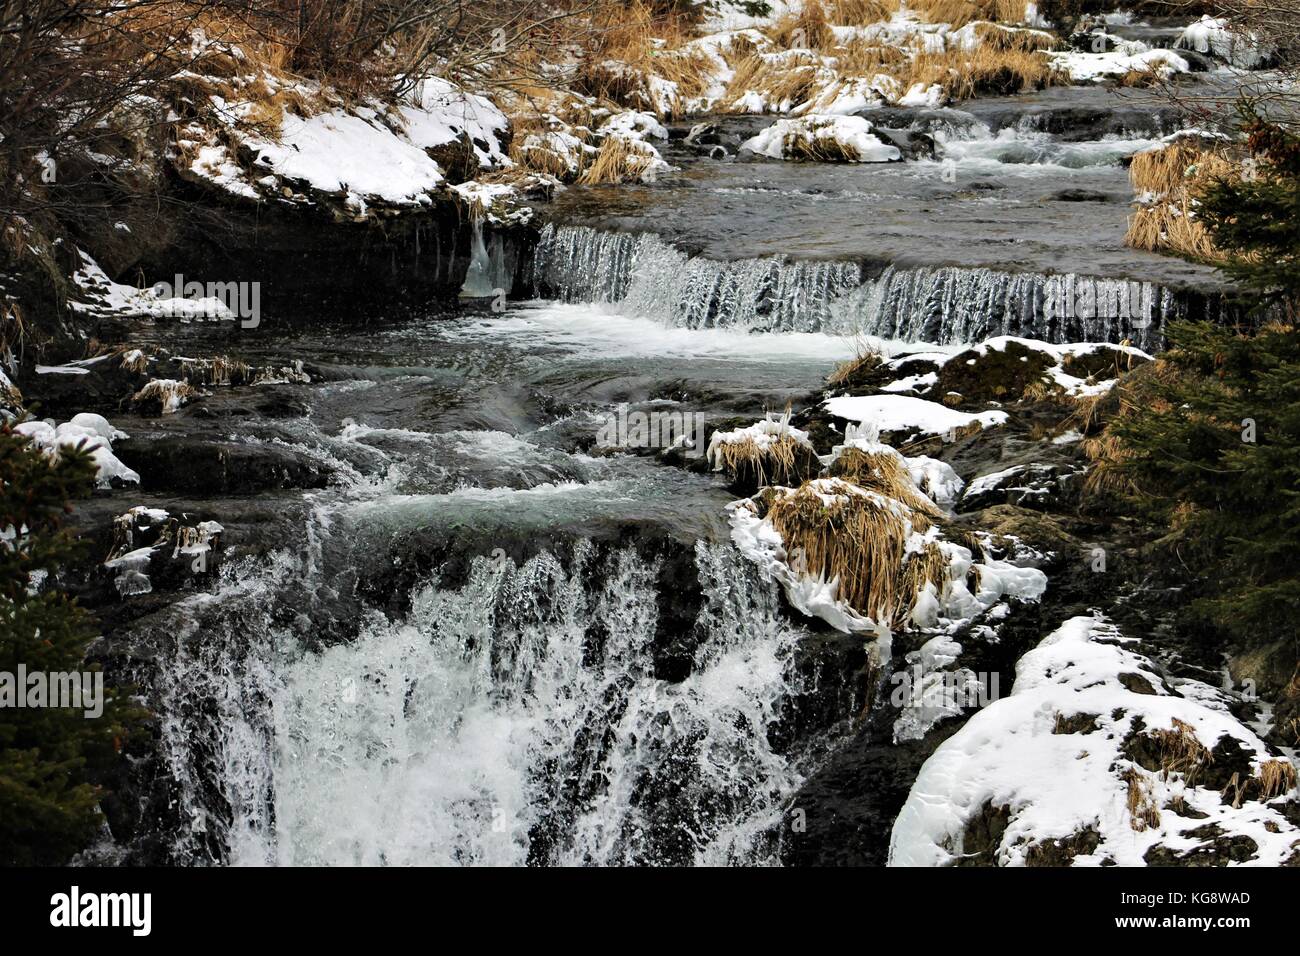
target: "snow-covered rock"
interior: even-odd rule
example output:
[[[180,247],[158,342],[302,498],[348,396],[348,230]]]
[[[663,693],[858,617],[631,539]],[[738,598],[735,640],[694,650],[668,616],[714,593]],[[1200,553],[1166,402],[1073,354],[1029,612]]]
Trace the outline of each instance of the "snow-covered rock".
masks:
[[[1194,680],[1170,685],[1112,624],[1097,616],[1070,618],[1018,662],[1013,693],[976,713],[962,729],[942,744],[922,767],[892,831],[889,864],[909,866],[949,865],[966,856],[1001,865],[1048,863],[1137,865],[1195,860],[1273,865],[1300,860],[1300,830],[1272,801],[1295,792],[1295,770],[1228,712],[1224,694]],[[978,837],[996,817],[992,846]]]
[[[61,448],[72,448],[81,445],[89,452],[97,470],[96,486],[102,490],[140,482],[140,475],[125,465],[113,454],[112,442],[129,437],[113,427],[101,416],[90,413],[80,413],[71,420],[56,426],[52,420],[23,422],[14,427],[14,431],[30,438],[33,445],[49,457],[57,457]]]
[[[938,403],[904,395],[873,395],[869,396],[840,396],[826,400],[825,407],[831,416],[874,426],[882,433],[897,432],[909,432],[922,435],[946,435],[969,429],[976,425],[987,428],[1001,424],[1007,420],[1007,413],[999,410],[970,413],[960,412]]]
[[[1226,19],[1203,15],[1199,21],[1188,26],[1175,42],[1174,48],[1194,50],[1199,53],[1212,55],[1238,68],[1251,69],[1261,66],[1272,56],[1272,47],[1253,35],[1234,30]]]
[[[793,119],[780,120],[742,144],[741,149],[759,155],[777,159],[801,159],[824,158],[863,163],[889,162],[901,159],[901,151],[895,146],[885,142],[872,131],[872,124],[863,117],[813,114]]]

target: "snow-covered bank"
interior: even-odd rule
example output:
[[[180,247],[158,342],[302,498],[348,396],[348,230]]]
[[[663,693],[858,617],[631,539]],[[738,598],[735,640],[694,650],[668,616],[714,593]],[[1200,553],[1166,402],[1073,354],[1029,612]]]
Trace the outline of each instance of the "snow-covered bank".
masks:
[[[1018,662],[1013,693],[978,713],[927,760],[892,830],[890,864],[907,866],[946,865],[965,859],[999,865],[1135,865],[1194,861],[1268,865],[1300,862],[1300,828],[1281,810],[1281,799],[1296,799],[1296,771],[1229,712],[1230,697],[1196,680],[1166,681],[1151,660],[1129,647],[1133,642],[1102,617],[1074,617]]]

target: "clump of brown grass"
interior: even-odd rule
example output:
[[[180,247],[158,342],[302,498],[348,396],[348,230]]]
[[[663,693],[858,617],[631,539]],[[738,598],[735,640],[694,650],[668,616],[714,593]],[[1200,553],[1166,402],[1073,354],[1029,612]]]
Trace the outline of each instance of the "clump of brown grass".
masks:
[[[1007,23],[1022,23],[1027,9],[1024,0],[909,0],[908,7],[929,23],[950,23],[955,29],[974,21],[985,20]]]
[[[828,50],[834,45],[835,39],[829,23],[826,11],[819,0],[808,0],[798,12],[784,16],[767,30],[767,34],[780,46],[786,49]]]
[[[890,73],[908,60],[907,54],[897,47],[885,46],[864,37],[855,37],[832,51],[836,65],[836,69],[841,77],[862,77],[869,78],[882,73]]]
[[[828,128],[831,124],[826,122],[811,124],[805,128],[787,134],[784,143],[784,153],[788,159],[816,162],[843,163],[859,162],[859,154],[856,148],[843,142],[832,135],[817,135],[819,131]]]
[[[1211,753],[1200,741],[1191,725],[1177,718],[1173,718],[1171,729],[1157,729],[1151,734],[1159,748],[1161,770],[1167,775],[1171,773],[1179,773],[1184,775],[1190,785],[1198,771],[1212,761]]]
[[[940,563],[947,567],[941,551],[928,548],[909,558],[905,550],[911,530],[926,530],[931,524],[922,514],[909,515],[904,505],[842,481],[832,479],[806,483],[795,491],[772,491],[767,497],[767,516],[780,534],[788,552],[799,555],[805,572],[825,580],[838,580],[838,597],[851,607],[878,622],[900,623],[910,613],[920,583],[932,580],[941,585]],[[909,572],[906,565],[914,560],[920,564]]]
[[[988,22],[975,22],[974,30],[982,45],[999,51],[1046,51],[1058,48],[1061,44],[1054,35],[1043,30],[1014,28]]]
[[[1221,262],[1225,258],[1195,214],[1198,193],[1215,181],[1240,177],[1240,169],[1226,154],[1221,146],[1206,140],[1182,138],[1161,148],[1137,154],[1130,165],[1130,178],[1136,193],[1156,197],[1154,202],[1138,208],[1130,218],[1125,244],[1143,250],[1174,252],[1204,261]]]
[[[982,94],[1011,94],[1041,89],[1060,82],[1061,75],[1042,52],[1017,49],[998,49],[988,46],[981,46],[971,50],[950,50],[939,53],[919,53],[910,63],[910,70],[898,78],[905,87],[918,83],[928,86],[938,84],[952,99],[966,99]]]
[[[656,157],[646,145],[624,136],[610,135],[605,137],[595,157],[579,176],[577,182],[584,185],[598,185],[641,181],[655,165]]]
[[[787,435],[762,445],[753,439],[719,443],[710,453],[715,469],[723,471],[734,479],[752,482],[757,487],[772,484],[785,486],[797,484],[809,476],[809,448],[792,436]]]
[[[815,94],[820,83],[827,82],[831,79],[818,57],[807,54],[781,57],[769,56],[754,52],[736,64],[733,76],[726,89],[721,102],[723,111],[740,112],[733,104],[751,91],[763,94],[770,108],[779,109],[783,104],[791,108],[807,101]]]
[[[890,19],[901,7],[900,0],[826,0],[827,16],[830,22],[839,25],[859,26]]]
[[[1130,767],[1122,774],[1122,778],[1127,784],[1127,807],[1130,817],[1131,830],[1142,832],[1149,828],[1160,826],[1161,816],[1152,794],[1150,785],[1143,773],[1136,768]]]
[[[1267,802],[1292,790],[1297,786],[1297,770],[1288,760],[1273,759],[1262,763],[1256,777],[1259,790],[1259,801]]]
[[[131,397],[132,403],[143,405],[156,403],[162,415],[168,414],[198,394],[197,390],[187,382],[155,379],[148,383]]]
[[[839,477],[903,503],[913,510],[937,521],[943,517],[943,512],[929,499],[917,489],[900,455],[892,450],[868,451],[858,448],[843,449],[831,465],[828,473],[833,477]]]
[[[846,383],[857,379],[863,375],[880,367],[884,360],[880,353],[865,348],[854,358],[841,363],[834,368],[827,379],[827,385],[834,387],[842,386]]]

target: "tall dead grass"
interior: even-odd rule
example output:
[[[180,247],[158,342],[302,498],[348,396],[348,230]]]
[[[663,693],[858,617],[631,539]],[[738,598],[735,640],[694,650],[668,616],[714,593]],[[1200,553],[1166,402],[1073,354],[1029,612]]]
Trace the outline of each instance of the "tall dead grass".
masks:
[[[1136,209],[1129,221],[1124,244],[1143,250],[1175,253],[1208,262],[1223,262],[1226,256],[1215,245],[1204,225],[1196,218],[1197,195],[1216,180],[1235,179],[1240,176],[1240,167],[1231,160],[1221,148],[1210,141],[1182,138],[1161,148],[1137,154],[1130,165],[1130,179],[1137,195],[1153,197],[1153,201]]]

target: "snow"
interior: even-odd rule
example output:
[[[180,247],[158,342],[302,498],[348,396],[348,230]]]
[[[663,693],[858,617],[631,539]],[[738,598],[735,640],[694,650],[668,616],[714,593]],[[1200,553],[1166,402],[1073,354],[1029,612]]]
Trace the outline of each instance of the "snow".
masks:
[[[1260,65],[1272,55],[1272,48],[1251,34],[1234,31],[1226,19],[1203,15],[1199,21],[1188,26],[1174,43],[1175,48],[1191,49],[1203,54],[1211,54],[1238,68],[1252,69]]]
[[[1177,729],[1180,720],[1204,747],[1212,749],[1224,735],[1233,738],[1248,750],[1253,771],[1273,757],[1259,737],[1219,706],[1206,706],[1208,686],[1190,693],[1194,680],[1179,683],[1181,697],[1172,694],[1148,659],[1125,646],[1132,643],[1101,616],[1079,616],[1067,621],[1017,662],[1013,693],[977,713],[925,762],[892,829],[889,863],[895,866],[950,865],[963,855],[962,834],[968,822],[986,806],[1008,807],[1011,816],[994,854],[1000,865],[1023,865],[1033,844],[1065,839],[1091,828],[1098,834],[1097,849],[1074,857],[1074,865],[1144,865],[1144,853],[1158,845],[1182,853],[1203,843],[1186,832],[1213,824],[1229,835],[1246,835],[1259,846],[1252,865],[1278,865],[1296,850],[1300,830],[1278,811],[1248,798],[1237,808],[1216,789],[1197,785],[1178,771],[1148,771],[1124,755],[1123,743],[1132,734]],[[1133,780],[1159,811],[1159,822],[1136,823],[1127,806]],[[1057,718],[1093,715],[1096,730],[1062,732]],[[1121,675],[1138,675],[1155,689],[1153,694],[1134,693],[1121,680]],[[1170,804],[1182,800],[1192,813],[1181,817]]]
[[[441,167],[417,144],[397,136],[381,122],[337,109],[305,119],[285,112],[278,142],[251,143],[256,167],[295,182],[302,182],[321,192],[345,195],[357,212],[364,212],[368,201],[380,200],[392,204],[430,204],[429,194],[445,181]],[[428,138],[430,132],[422,127],[418,131]]]
[[[190,298],[159,294],[166,284],[142,289],[116,282],[108,278],[96,261],[83,251],[79,251],[81,266],[73,275],[73,281],[89,301],[73,303],[73,308],[89,314],[143,316],[154,318],[178,318],[184,321],[234,321],[237,315],[222,299],[212,296]],[[61,371],[76,374],[72,368],[64,366],[50,371]]]
[[[417,82],[409,102],[398,110],[407,140],[416,147],[423,149],[434,148],[459,141],[464,135],[468,135],[480,166],[494,170],[511,164],[501,145],[510,126],[507,117],[486,97],[468,92],[441,78],[427,77]]]
[[[712,433],[707,451],[707,458],[717,472],[724,468],[720,456],[721,445],[734,444],[753,442],[759,451],[766,451],[770,446],[783,439],[788,438],[811,449],[812,445],[807,432],[793,427],[789,423],[789,414],[776,419],[771,412],[764,419],[750,426],[729,431],[716,431]]]
[[[889,162],[901,159],[901,153],[897,147],[883,142],[872,132],[872,124],[862,117],[822,114],[812,114],[796,119],[780,120],[742,144],[741,149],[778,160],[791,157],[793,144],[799,139],[828,140],[838,143],[856,156],[856,162]]]
[[[1072,83],[1100,82],[1121,77],[1132,71],[1153,72],[1162,79],[1167,79],[1177,73],[1188,73],[1191,69],[1186,59],[1169,50],[1157,49],[1130,54],[1119,50],[1097,53],[1073,51],[1048,53],[1049,58],[1054,66],[1068,74]]]
[[[92,413],[79,413],[69,421],[56,426],[52,420],[22,422],[14,427],[14,432],[28,436],[36,448],[49,457],[56,458],[61,448],[74,447],[84,443],[85,449],[89,452],[97,470],[96,484],[99,489],[110,489],[115,479],[119,484],[140,484],[140,475],[126,466],[112,453],[112,442],[129,437],[124,433],[116,429],[103,417]]]
[[[939,505],[948,505],[955,501],[962,491],[964,483],[949,463],[925,456],[904,458],[910,476],[919,489]]]
[[[893,395],[873,395],[869,396],[842,396],[827,400],[825,406],[831,415],[851,421],[874,425],[881,432],[898,432],[909,431],[926,435],[951,433],[978,424],[986,428],[1002,424],[1008,417],[1006,412],[995,410],[976,413],[964,413],[937,403],[909,396]]]

